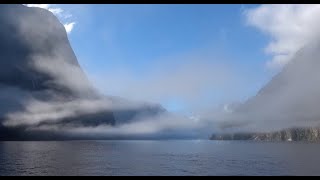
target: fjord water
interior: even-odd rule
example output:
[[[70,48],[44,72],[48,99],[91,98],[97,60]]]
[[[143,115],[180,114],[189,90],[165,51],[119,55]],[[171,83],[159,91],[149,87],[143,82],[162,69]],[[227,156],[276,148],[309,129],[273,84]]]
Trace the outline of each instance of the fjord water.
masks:
[[[127,175],[235,175],[320,175],[320,158],[319,154],[320,150],[320,144],[298,143],[291,142],[275,143],[240,141],[218,141],[196,140],[171,140],[167,141],[62,141],[56,142],[52,141],[48,142],[0,142],[0,175]]]

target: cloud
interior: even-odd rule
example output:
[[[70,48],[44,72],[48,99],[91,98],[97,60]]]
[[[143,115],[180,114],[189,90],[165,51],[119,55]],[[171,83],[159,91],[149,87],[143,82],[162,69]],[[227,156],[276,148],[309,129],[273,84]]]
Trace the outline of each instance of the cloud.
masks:
[[[147,70],[143,70],[143,75],[135,73],[130,67],[122,66],[118,70],[116,67],[107,71],[91,74],[91,78],[95,84],[102,92],[135,100],[139,100],[155,102],[168,102],[175,99],[187,105],[185,110],[191,110],[192,106],[198,109],[205,104],[210,104],[210,107],[214,102],[209,100],[210,95],[217,93],[225,93],[224,95],[230,94],[243,79],[237,75],[237,71],[231,66],[226,63],[220,61],[213,55],[209,57],[205,57],[196,53],[192,54],[188,53],[187,54],[167,57],[162,60],[156,61],[159,63],[150,64]]]
[[[75,24],[77,23],[73,22],[69,22],[68,19],[72,17],[72,15],[68,13],[66,13],[63,9],[59,8],[52,8],[52,4],[24,4],[28,7],[36,7],[46,9],[48,10],[58,17],[63,24],[65,28],[67,33],[69,34],[71,33],[73,29]]]
[[[26,6],[31,7],[37,7],[45,9],[49,9],[49,4],[26,4]]]
[[[154,116],[145,116],[137,117],[135,120],[128,123],[112,126],[106,125],[102,125],[94,127],[76,126],[67,126],[69,125],[60,126],[56,124],[48,125],[43,125],[35,127],[34,126],[27,129],[34,130],[41,130],[50,131],[58,133],[62,133],[70,136],[83,137],[104,138],[123,138],[127,139],[144,138],[152,137],[153,138],[207,138],[209,133],[213,132],[212,131],[213,124],[208,121],[201,121],[192,119],[187,117],[179,116],[175,114],[168,113],[165,113]]]
[[[48,10],[54,14],[57,15],[61,15],[59,14],[63,13],[63,10],[59,8],[49,8]]]
[[[27,7],[36,7],[49,10],[51,12],[56,15],[59,15],[63,13],[63,10],[60,8],[50,8],[51,5],[47,4],[26,4]]]
[[[306,45],[319,37],[320,33],[320,26],[319,22],[320,14],[320,5],[310,4],[297,4],[293,5],[285,4],[281,5],[279,4],[275,5],[260,5],[254,8],[244,10],[244,12],[248,25],[255,27],[272,38],[265,50],[266,53],[273,56],[272,60],[266,63],[269,68],[280,68],[287,64],[298,51]]]
[[[53,98],[45,101],[37,99],[31,96],[23,102],[23,106],[24,108],[20,111],[15,111],[7,114],[5,118],[4,125],[9,127],[14,126],[19,126],[23,125],[32,126],[36,126],[43,122],[57,123],[63,119],[67,118],[76,117],[80,117],[86,114],[95,114],[100,112],[113,111],[119,111],[136,108],[139,108],[139,103],[133,104],[121,104],[114,102],[107,98],[102,98],[102,97],[94,99],[92,98],[79,98],[71,100],[64,100],[57,98]],[[46,94],[49,96],[54,97],[54,94]]]
[[[68,34],[71,33],[72,29],[73,31],[74,25],[77,23],[73,22],[70,22],[72,23],[68,23],[64,24],[64,26],[66,30],[66,31]]]

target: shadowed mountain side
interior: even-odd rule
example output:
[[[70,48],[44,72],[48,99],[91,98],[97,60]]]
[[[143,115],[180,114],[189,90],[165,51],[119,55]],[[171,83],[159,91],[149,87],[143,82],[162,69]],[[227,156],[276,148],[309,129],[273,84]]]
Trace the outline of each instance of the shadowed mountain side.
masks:
[[[70,96],[75,96],[76,94],[74,88],[65,84],[56,83],[56,74],[50,70],[39,67],[35,64],[48,63],[45,61],[49,61],[48,66],[52,65],[56,65],[56,67],[50,67],[53,69],[58,69],[65,68],[57,65],[70,65],[65,71],[72,73],[72,69],[70,67],[79,67],[79,72],[75,75],[79,75],[82,82],[89,89],[83,89],[89,91],[86,93],[90,95],[94,94],[93,88],[90,85],[90,83],[81,69],[74,53],[71,47],[64,27],[52,13],[46,10],[39,8],[28,8],[21,5],[1,5],[0,18],[0,32],[1,40],[0,47],[1,53],[0,70],[0,80],[1,84],[5,85],[18,87],[22,89],[36,91],[49,89]],[[53,62],[55,61],[60,61],[55,64]],[[72,75],[76,74],[68,74]]]
[[[120,99],[108,97],[100,94],[92,85],[81,68],[71,47],[68,38],[65,28],[51,12],[40,8],[31,8],[20,5],[6,5],[4,4],[0,6],[0,139],[4,140],[8,139],[12,140],[17,139],[27,140],[38,139],[62,139],[66,136],[63,134],[40,131],[25,131],[30,127],[38,127],[46,125],[58,126],[91,127],[95,127],[101,125],[113,125],[117,124],[114,114],[115,112],[120,123],[129,121],[139,115],[146,113],[150,115],[155,114],[164,110],[159,106],[146,104],[145,106],[135,108],[113,109],[113,103],[119,104]]]

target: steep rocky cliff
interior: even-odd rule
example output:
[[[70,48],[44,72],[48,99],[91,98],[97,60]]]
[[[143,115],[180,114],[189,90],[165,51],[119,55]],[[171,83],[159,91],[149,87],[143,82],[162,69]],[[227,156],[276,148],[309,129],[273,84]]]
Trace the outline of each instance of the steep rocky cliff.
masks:
[[[156,115],[159,112],[163,112],[160,106],[147,104],[144,106],[136,106],[113,109],[115,104],[119,105],[120,99],[108,97],[100,94],[92,85],[81,68],[71,47],[68,38],[65,28],[51,12],[40,8],[31,8],[21,5],[8,5],[2,4],[0,7],[0,140],[31,139],[53,139],[62,138],[63,135],[45,134],[42,130],[37,132],[30,131],[30,129],[36,129],[40,127],[51,127],[56,129],[62,126],[75,127],[95,127],[101,125],[115,125],[118,118],[118,123],[129,121],[140,114]],[[114,114],[118,114],[116,119]],[[124,116],[120,115],[128,114]]]

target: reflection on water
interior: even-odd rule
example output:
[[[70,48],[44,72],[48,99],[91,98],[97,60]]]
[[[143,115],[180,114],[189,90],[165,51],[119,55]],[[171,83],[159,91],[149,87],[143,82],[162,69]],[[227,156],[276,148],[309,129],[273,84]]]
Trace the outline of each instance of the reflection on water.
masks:
[[[320,152],[320,144],[294,143],[266,143],[234,141],[184,141],[72,141],[50,142],[0,142],[0,175],[320,175],[320,158],[317,153]]]

